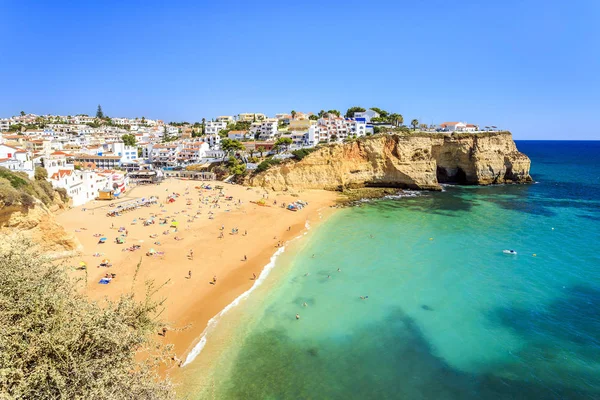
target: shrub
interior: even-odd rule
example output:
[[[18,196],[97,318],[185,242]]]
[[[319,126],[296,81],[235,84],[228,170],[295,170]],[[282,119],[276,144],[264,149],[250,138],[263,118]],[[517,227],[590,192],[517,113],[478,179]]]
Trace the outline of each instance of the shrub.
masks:
[[[44,181],[48,178],[48,174],[46,169],[42,167],[36,167],[35,170],[34,176],[35,180],[39,181],[43,180]]]
[[[270,159],[265,160],[258,165],[255,171],[255,173],[260,173],[265,171],[271,167],[271,166],[276,165],[281,163],[281,161],[277,159],[270,158]]]
[[[305,148],[293,151],[292,152],[292,153],[295,157],[297,160],[301,160],[307,156],[309,154],[315,151],[317,149],[313,147],[314,148]]]
[[[79,399],[165,399],[174,397],[170,382],[159,379],[156,368],[157,364],[168,356],[168,349],[161,347],[152,339],[161,325],[155,318],[162,304],[151,299],[158,289],[149,285],[144,301],[136,301],[132,293],[125,294],[115,301],[106,301],[101,305],[88,299],[63,267],[54,265],[39,254],[31,244],[23,240],[12,240],[0,247],[0,371],[0,398]],[[141,353],[144,357],[136,359]]]

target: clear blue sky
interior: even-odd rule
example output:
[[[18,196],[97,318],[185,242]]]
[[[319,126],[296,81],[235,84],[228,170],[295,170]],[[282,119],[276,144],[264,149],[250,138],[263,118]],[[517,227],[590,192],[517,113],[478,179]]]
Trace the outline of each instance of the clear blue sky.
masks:
[[[600,0],[493,1],[473,0],[349,1],[149,1],[40,1],[0,0],[0,116],[5,117],[24,111],[39,114],[94,114],[99,103],[109,116],[141,117],[192,121],[243,112],[263,112],[270,115],[281,112],[347,108],[354,105],[380,107],[428,123],[458,120],[511,129],[517,139],[600,139]]]

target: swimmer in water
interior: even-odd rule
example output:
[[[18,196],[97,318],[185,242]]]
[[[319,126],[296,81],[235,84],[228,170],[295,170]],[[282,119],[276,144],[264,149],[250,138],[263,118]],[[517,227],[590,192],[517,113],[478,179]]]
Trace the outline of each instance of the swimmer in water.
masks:
[[[299,320],[300,318],[299,314],[296,314],[296,319]]]
[[[312,258],[315,258],[315,254],[312,254]]]
[[[305,301],[303,304],[304,307],[307,307],[308,305]]]
[[[370,237],[372,239],[375,237],[371,234]]]
[[[328,278],[329,280],[330,276],[329,274],[327,278]]]
[[[341,272],[341,269],[339,268],[338,267],[337,272]]]
[[[307,274],[306,272],[304,276],[308,276],[309,275],[308,271]]]

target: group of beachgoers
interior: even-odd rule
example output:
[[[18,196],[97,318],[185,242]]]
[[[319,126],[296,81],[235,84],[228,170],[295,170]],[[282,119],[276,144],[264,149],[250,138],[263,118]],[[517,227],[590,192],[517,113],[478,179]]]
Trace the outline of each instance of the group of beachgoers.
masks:
[[[170,192],[166,189],[167,194],[162,201],[156,196],[129,201],[117,205],[113,203],[109,205],[111,208],[106,215],[112,217],[120,217],[125,213],[145,207],[156,205],[160,208],[160,212],[151,212],[146,218],[140,217],[134,219],[129,223],[134,226],[141,222],[144,227],[151,228],[156,225],[168,228],[161,231],[163,236],[175,234],[174,241],[182,241],[186,238],[178,234],[180,227],[178,219],[183,219],[187,221],[186,230],[191,228],[190,224],[202,217],[203,210],[208,208],[208,219],[214,219],[214,209],[219,209],[223,206],[228,211],[235,207],[239,208],[242,204],[241,198],[234,202],[234,197],[225,195],[223,186],[212,187],[204,184],[193,188],[197,191],[197,210],[193,209],[194,202],[189,185],[185,188],[185,209],[168,213],[166,207],[177,202],[182,195],[176,192]],[[117,228],[113,222],[110,229],[118,229],[118,235],[114,239],[114,244],[125,244],[130,233],[124,225]],[[149,257],[157,257],[164,258],[165,252],[150,248],[144,253]],[[94,237],[98,238],[98,245],[106,245],[107,239],[103,233],[94,233]],[[138,244],[134,244],[121,250],[126,251],[134,251],[139,250],[143,247]],[[239,235],[239,228],[235,227],[231,229],[231,235]],[[152,239],[158,239],[160,233],[154,232],[148,236]],[[160,240],[154,240],[151,246],[159,246],[163,244]],[[193,261],[193,250],[190,250],[188,258]],[[211,284],[216,285],[218,279],[214,276]],[[97,257],[103,254],[97,251],[93,254]],[[221,237],[223,237],[224,226],[221,226]],[[187,277],[191,279],[191,269]],[[84,227],[75,231],[87,230]],[[108,277],[103,277],[103,284]],[[245,229],[244,236],[249,233]],[[247,260],[245,254],[243,260]]]

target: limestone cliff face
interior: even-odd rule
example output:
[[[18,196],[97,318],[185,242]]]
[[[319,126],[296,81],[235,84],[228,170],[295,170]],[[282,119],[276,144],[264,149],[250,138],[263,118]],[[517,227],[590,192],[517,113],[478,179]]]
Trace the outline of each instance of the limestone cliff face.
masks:
[[[496,133],[451,135],[447,134],[379,135],[350,143],[327,146],[318,149],[298,162],[290,162],[275,166],[249,179],[248,184],[277,190],[294,189],[318,189],[337,190],[354,187],[373,186],[440,190],[440,183],[452,183],[482,185],[505,183],[523,183],[532,181],[529,175],[530,159],[518,151],[510,133]]]
[[[40,246],[40,250],[52,258],[59,258],[71,256],[81,251],[81,245],[74,235],[66,232],[64,228],[55,221],[53,212],[39,201],[34,207],[30,208],[22,206],[8,206],[0,207],[0,235],[5,237],[12,236],[22,237],[30,240]],[[52,207],[58,209],[58,205]]]

